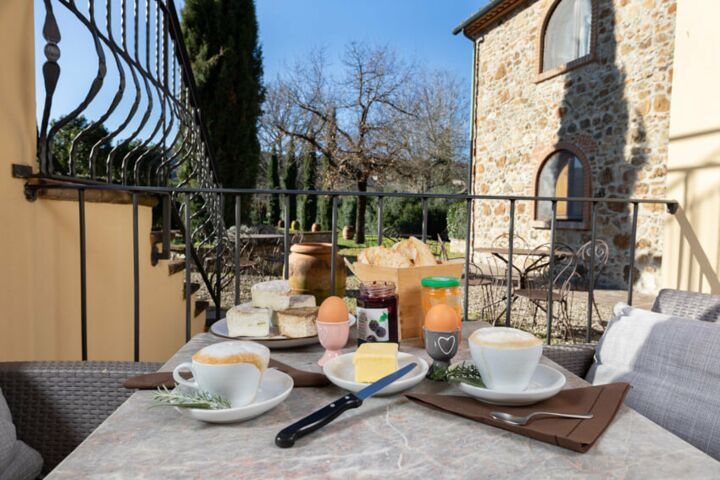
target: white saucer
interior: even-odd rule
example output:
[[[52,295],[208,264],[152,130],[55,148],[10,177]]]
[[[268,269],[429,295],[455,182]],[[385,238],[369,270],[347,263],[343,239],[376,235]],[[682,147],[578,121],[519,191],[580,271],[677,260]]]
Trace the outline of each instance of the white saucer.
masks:
[[[514,406],[530,405],[542,401],[555,395],[562,389],[566,382],[565,376],[560,372],[551,367],[540,364],[535,371],[527,389],[521,392],[506,392],[499,390],[494,390],[473,386],[463,383],[459,384],[460,389],[465,393],[483,402],[495,405]]]
[[[275,331],[275,327],[271,327],[271,332],[269,336],[265,337],[230,337],[228,330],[226,318],[224,318],[212,324],[210,328],[210,332],[218,337],[236,340],[244,340],[251,341],[262,344],[271,349],[283,349],[314,345],[319,343],[319,339],[317,335],[313,336],[297,338],[292,338],[277,334]],[[356,323],[355,315],[349,314],[350,328]]]
[[[254,401],[250,404],[242,407],[217,410],[193,409],[176,407],[175,409],[183,415],[198,420],[211,423],[230,423],[244,421],[258,416],[270,410],[281,403],[289,394],[293,387],[293,380],[289,375],[274,369],[268,369],[264,374],[262,383]],[[188,389],[191,387],[179,386],[175,388]]]
[[[354,382],[354,366],[352,362],[354,352],[341,355],[327,362],[323,368],[323,372],[332,383],[339,387],[354,393],[358,392],[370,384]],[[411,354],[400,352],[398,354],[398,369],[412,362],[418,363],[416,367],[404,376],[392,383],[375,395],[379,396],[385,396],[395,394],[411,388],[420,383],[425,377],[429,368],[427,362],[421,358]]]

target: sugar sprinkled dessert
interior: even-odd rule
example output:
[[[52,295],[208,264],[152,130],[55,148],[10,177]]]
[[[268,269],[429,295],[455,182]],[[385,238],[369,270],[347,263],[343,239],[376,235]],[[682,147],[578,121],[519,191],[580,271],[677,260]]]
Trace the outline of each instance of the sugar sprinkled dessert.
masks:
[[[227,341],[210,345],[195,353],[192,358],[195,362],[206,364],[223,364],[252,363],[263,373],[266,369],[269,363],[270,355],[269,350],[263,346],[252,342],[244,341]]]
[[[355,381],[359,383],[372,383],[389,374],[395,372],[398,368],[398,343],[364,343],[359,346],[353,357],[353,363],[355,370]]]

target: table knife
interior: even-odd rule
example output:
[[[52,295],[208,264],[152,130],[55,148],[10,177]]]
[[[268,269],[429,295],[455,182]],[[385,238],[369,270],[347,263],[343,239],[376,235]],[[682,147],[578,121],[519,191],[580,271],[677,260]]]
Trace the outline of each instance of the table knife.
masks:
[[[289,448],[293,446],[296,440],[326,425],[347,410],[361,406],[364,401],[384,388],[405,375],[416,367],[417,363],[411,363],[405,366],[373,383],[356,393],[349,393],[335,401],[309,415],[280,431],[276,437],[275,442],[278,447]]]

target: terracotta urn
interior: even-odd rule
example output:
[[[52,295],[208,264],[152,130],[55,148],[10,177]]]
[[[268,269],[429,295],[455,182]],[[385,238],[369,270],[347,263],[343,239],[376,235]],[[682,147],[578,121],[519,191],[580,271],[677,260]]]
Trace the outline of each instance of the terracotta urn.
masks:
[[[289,283],[293,294],[310,294],[315,296],[318,306],[324,300],[331,295],[331,243],[299,243],[291,246],[289,260]],[[344,297],[346,276],[344,263],[340,255],[336,254],[335,258],[336,268],[336,296]]]
[[[321,231],[321,225],[317,223],[313,223],[311,227],[311,232],[317,232]]]
[[[284,228],[285,224],[284,226],[284,222],[281,218],[281,220],[279,220],[277,224],[277,228]]]
[[[352,240],[354,236],[355,232],[355,231],[354,227],[347,225],[343,228],[343,229],[342,233],[345,240]]]

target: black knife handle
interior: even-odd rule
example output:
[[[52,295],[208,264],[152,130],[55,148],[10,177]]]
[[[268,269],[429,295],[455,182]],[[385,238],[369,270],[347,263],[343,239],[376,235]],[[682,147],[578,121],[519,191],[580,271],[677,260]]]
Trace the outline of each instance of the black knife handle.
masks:
[[[275,442],[278,447],[284,448],[288,448],[292,447],[297,439],[314,431],[329,423],[347,410],[361,406],[363,401],[350,392],[348,394],[311,414],[280,431],[276,437]]]

